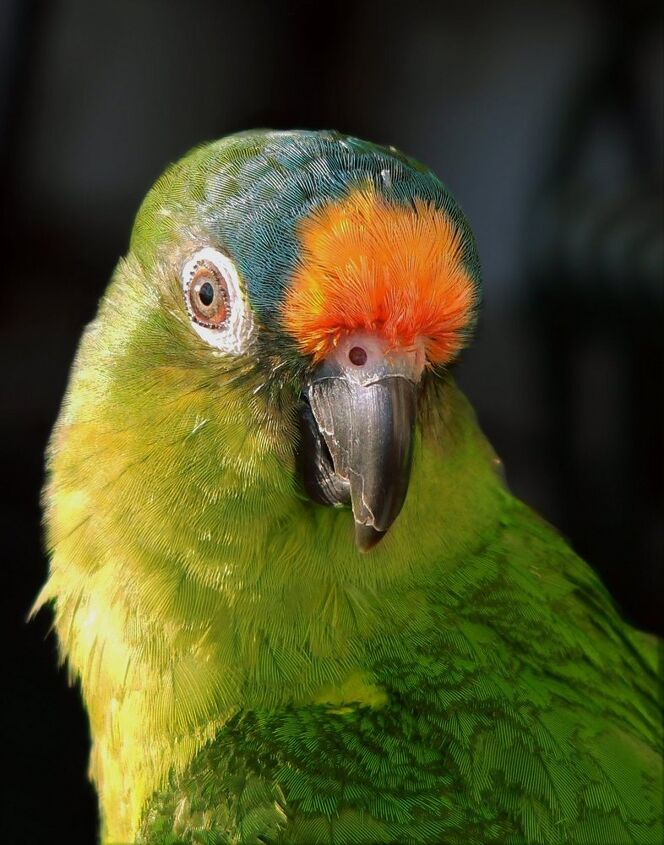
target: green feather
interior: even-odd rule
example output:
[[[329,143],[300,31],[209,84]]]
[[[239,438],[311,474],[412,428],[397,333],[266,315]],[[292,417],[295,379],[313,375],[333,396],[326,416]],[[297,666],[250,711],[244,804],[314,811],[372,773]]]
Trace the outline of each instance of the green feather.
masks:
[[[595,576],[563,543],[555,533],[520,504],[505,497],[503,521],[490,543],[481,550],[482,591],[467,574],[478,571],[474,555],[450,572],[443,567],[426,582],[430,613],[403,619],[397,633],[366,642],[367,666],[388,694],[388,703],[378,710],[349,704],[349,712],[339,714],[318,706],[247,712],[222,730],[194,762],[190,770],[154,799],[154,807],[169,794],[195,795],[205,771],[222,794],[232,772],[250,773],[282,792],[277,804],[284,815],[283,827],[263,840],[276,843],[413,842],[643,843],[660,841],[662,772],[660,714],[656,700],[657,678],[642,663],[652,657],[622,622]],[[389,597],[407,606],[415,585]],[[364,839],[359,818],[371,819],[370,838]],[[146,825],[143,829],[144,842],[160,843]],[[193,829],[184,831],[181,842],[196,842]],[[353,838],[351,818],[358,824],[357,839]]]

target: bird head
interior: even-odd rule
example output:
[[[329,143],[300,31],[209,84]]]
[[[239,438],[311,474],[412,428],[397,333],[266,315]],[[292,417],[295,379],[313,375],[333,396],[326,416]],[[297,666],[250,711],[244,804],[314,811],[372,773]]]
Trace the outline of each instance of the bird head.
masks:
[[[480,296],[479,262],[472,232],[448,189],[431,171],[396,151],[332,132],[246,132],[197,149],[166,171],[147,196],[135,222],[128,258],[122,262],[82,345],[77,370],[51,449],[55,466],[64,443],[76,429],[77,455],[87,454],[89,472],[101,474],[95,489],[112,500],[94,507],[124,511],[124,530],[164,534],[165,509],[171,514],[196,502],[194,520],[200,537],[211,530],[205,512],[224,495],[230,522],[243,518],[249,498],[256,513],[277,513],[286,499],[294,508],[341,507],[361,552],[371,549],[389,530],[407,498],[415,432],[423,398],[464,346],[474,325]],[[80,504],[79,489],[66,493],[68,469],[52,474],[69,503],[58,510],[70,517]],[[116,480],[125,475],[133,480],[120,489]],[[134,505],[140,498],[140,527]]]

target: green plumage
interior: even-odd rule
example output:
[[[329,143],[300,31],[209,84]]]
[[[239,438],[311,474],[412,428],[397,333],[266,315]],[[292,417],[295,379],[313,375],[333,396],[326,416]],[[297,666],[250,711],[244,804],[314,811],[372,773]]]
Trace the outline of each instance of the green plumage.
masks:
[[[398,153],[334,133],[258,133],[238,135],[195,151],[168,171],[142,205],[127,259],[120,263],[96,319],[85,334],[50,450],[45,506],[51,574],[40,601],[53,601],[62,654],[81,683],[93,734],[91,773],[101,796],[104,843],[268,845],[471,845],[657,843],[662,841],[662,735],[656,641],[626,626],[597,577],[553,530],[507,492],[499,464],[446,367],[428,368],[420,386],[410,482],[403,510],[369,555],[355,550],[351,511],[314,503],[305,494],[297,469],[303,384],[315,365],[284,327],[286,297],[301,264],[301,223],[358,189],[377,191],[386,207],[443,212],[459,232],[458,259],[473,286],[480,283],[473,236],[451,194],[431,172]],[[183,299],[181,268],[193,250],[212,244],[233,260],[256,323],[251,345],[232,355],[211,346],[194,329]]]
[[[460,843],[657,843],[661,841],[661,713],[657,693],[655,640],[627,628],[594,574],[545,523],[507,494],[494,533],[453,567],[442,564],[427,577],[379,599],[389,610],[390,630],[365,643],[367,668],[389,699],[378,709],[354,704],[351,696],[343,713],[336,707],[314,706],[240,712],[200,754],[185,774],[153,798],[145,817],[141,840],[150,843],[200,842],[229,843]]]

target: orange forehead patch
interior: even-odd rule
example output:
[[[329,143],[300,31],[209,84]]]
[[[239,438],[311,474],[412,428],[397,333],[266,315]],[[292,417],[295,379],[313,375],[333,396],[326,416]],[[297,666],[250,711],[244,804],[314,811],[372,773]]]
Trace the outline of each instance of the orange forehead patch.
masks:
[[[410,346],[419,338],[423,339],[430,364],[445,364],[460,351],[471,323],[477,300],[476,285],[463,265],[461,235],[447,214],[424,200],[415,199],[413,206],[393,205],[370,187],[356,190],[343,199],[326,204],[300,223],[300,259],[284,301],[282,317],[286,329],[297,342],[300,349],[318,360],[330,352],[344,333],[360,330],[378,333],[394,346]]]

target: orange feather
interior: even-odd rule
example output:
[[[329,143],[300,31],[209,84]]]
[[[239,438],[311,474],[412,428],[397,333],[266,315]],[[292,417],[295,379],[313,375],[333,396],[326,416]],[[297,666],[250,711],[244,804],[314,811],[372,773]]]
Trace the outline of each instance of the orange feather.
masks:
[[[300,258],[285,299],[282,317],[286,328],[303,352],[319,360],[330,352],[344,333],[361,330],[377,333],[394,346],[409,347],[419,338],[424,340],[428,361],[433,364],[446,364],[459,352],[465,341],[477,301],[476,285],[463,265],[461,235],[448,215],[424,200],[417,199],[409,206],[393,204],[379,195],[371,185],[355,190],[343,199],[327,204],[302,221],[299,228]]]

